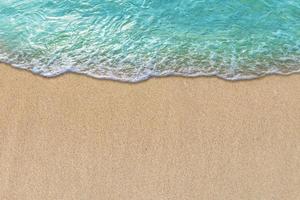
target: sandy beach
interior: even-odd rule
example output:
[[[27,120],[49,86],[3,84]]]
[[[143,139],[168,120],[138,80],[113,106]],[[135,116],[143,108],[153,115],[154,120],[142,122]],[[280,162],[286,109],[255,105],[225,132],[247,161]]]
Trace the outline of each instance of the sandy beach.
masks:
[[[300,199],[300,75],[282,76],[270,76],[256,80],[232,82],[214,78],[186,78],[178,77],[156,78],[137,84],[129,84],[112,81],[100,80],[74,74],[68,74],[55,78],[45,78],[1,64],[0,73],[0,199],[5,200],[75,199],[136,200],[151,200],[172,199],[176,200],[225,199],[262,199],[267,200]]]

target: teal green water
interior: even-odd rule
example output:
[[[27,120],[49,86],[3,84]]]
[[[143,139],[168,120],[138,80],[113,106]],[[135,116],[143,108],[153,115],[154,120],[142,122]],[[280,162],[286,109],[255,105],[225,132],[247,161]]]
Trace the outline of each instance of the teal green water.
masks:
[[[54,76],[67,72],[73,72],[85,74],[98,78],[103,78],[134,82],[144,80],[152,76],[180,75],[185,76],[210,76],[214,75],[231,80],[246,79],[258,77],[268,74],[288,74],[300,71],[300,0],[164,0],[0,0],[0,62],[8,63],[44,76]]]

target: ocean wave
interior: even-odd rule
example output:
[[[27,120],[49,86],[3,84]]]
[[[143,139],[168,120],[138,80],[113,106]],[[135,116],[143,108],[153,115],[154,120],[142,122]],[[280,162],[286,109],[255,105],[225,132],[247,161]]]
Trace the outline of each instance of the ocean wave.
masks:
[[[251,79],[271,74],[290,74],[300,71],[300,1],[281,2],[273,0],[252,2],[244,1],[188,0],[160,1],[156,0],[148,1],[143,0],[105,1],[86,0],[70,1],[12,0],[8,1],[0,0],[0,62],[8,63],[16,67],[28,70],[46,77],[52,77],[68,72],[78,73],[102,79],[110,79],[131,82],[137,82],[153,77],[168,76],[172,75],[192,77],[197,76],[217,76],[224,79],[231,80]]]

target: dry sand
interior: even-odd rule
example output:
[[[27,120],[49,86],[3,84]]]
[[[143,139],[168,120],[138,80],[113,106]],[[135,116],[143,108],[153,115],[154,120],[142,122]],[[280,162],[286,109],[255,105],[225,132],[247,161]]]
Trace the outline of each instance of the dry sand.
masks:
[[[300,199],[300,75],[284,76],[273,76],[251,81],[230,82],[214,78],[182,78],[176,77],[153,79],[137,84],[127,84],[118,82],[99,80],[73,74],[69,74],[50,79],[43,78],[24,71],[1,65],[0,74],[0,200],[43,200],[47,199],[120,200],[185,200],[218,199],[293,200]]]

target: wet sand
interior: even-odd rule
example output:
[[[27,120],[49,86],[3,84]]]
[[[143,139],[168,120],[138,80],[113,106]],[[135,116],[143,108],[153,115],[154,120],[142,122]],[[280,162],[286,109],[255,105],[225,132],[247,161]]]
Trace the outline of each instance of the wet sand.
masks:
[[[282,76],[272,76],[250,81],[229,82],[216,78],[182,78],[178,77],[156,78],[137,84],[127,84],[113,81],[99,80],[74,74],[68,74],[55,78],[48,79],[4,65],[0,66],[0,199],[6,200],[75,199],[135,200],[186,199],[254,199],[300,199],[300,75]]]

